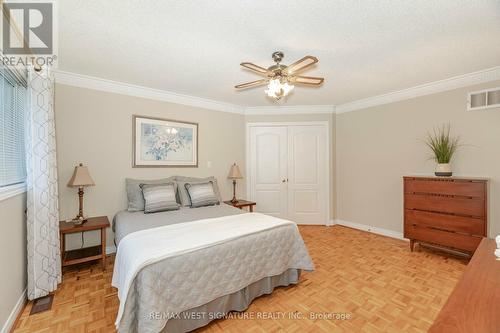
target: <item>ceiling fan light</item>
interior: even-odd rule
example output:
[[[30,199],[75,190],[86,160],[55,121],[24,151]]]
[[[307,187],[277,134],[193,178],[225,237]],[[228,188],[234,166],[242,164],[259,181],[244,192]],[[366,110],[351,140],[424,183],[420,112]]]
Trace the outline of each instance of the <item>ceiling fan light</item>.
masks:
[[[265,92],[269,97],[273,97],[275,98],[280,89],[280,83],[279,79],[271,79],[268,84],[267,89]]]
[[[284,80],[283,84],[279,78],[275,79],[269,80],[268,89],[264,91],[267,95],[267,96],[272,98],[279,99],[285,96],[286,96],[293,90],[294,86],[289,84],[285,81]]]

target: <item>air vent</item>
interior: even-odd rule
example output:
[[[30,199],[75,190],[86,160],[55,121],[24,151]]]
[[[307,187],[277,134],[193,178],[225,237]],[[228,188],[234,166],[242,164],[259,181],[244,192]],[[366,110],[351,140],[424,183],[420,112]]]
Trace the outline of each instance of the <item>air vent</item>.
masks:
[[[469,111],[476,110],[483,110],[492,108],[496,108],[500,107],[500,88],[491,89],[474,92],[469,93],[467,104],[467,107]]]

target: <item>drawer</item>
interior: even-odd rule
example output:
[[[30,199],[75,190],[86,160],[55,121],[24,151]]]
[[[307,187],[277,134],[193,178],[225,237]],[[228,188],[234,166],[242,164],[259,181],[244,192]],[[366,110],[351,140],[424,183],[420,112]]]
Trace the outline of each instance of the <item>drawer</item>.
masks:
[[[462,234],[444,231],[411,225],[405,223],[404,236],[407,238],[432,244],[440,245],[460,250],[465,250],[473,253],[481,241],[483,237],[475,236],[470,236]]]
[[[405,193],[428,193],[448,195],[465,196],[479,198],[484,198],[486,194],[486,183],[478,181],[456,180],[450,180],[438,179],[434,180],[424,179],[405,179]]]
[[[485,201],[481,199],[474,199],[459,197],[449,197],[432,195],[418,194],[405,194],[405,209],[414,209],[426,211],[438,212],[469,216],[481,217],[485,217]]]
[[[413,210],[405,210],[405,223],[412,224],[416,224],[417,226],[428,227],[451,231],[464,233],[472,235],[485,236],[486,224],[484,220],[476,218],[451,215],[429,212]]]

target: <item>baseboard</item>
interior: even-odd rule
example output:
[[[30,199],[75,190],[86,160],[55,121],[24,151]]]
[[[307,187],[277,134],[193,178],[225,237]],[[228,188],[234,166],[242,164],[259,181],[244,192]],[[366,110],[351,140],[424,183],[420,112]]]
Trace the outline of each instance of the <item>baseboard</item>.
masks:
[[[352,222],[339,219],[335,220],[335,225],[336,224],[356,229],[373,233],[385,236],[402,240],[407,240],[403,237],[403,233],[390,230],[363,224]]]
[[[21,295],[16,304],[3,326],[0,332],[1,333],[9,333],[13,327],[15,323],[17,318],[23,309],[25,304],[26,304],[27,298],[27,289],[24,289],[23,293]]]
[[[107,255],[111,254],[116,253],[116,247],[114,246],[107,246],[106,249],[106,253]]]

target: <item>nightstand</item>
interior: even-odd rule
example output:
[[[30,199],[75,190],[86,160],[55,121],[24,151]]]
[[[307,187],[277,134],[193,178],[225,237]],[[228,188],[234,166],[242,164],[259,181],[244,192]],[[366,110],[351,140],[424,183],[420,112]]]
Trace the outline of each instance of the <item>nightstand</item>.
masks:
[[[237,202],[225,201],[223,202],[234,207],[241,209],[244,207],[248,207],[249,211],[252,212],[253,212],[253,207],[257,204],[254,202],[243,200],[238,200]]]
[[[97,260],[102,260],[102,267],[105,268],[106,250],[106,230],[110,225],[109,221],[107,216],[101,216],[97,217],[92,217],[87,219],[87,221],[80,225],[74,225],[72,222],[60,221],[59,227],[61,248],[61,259],[62,267]],[[67,251],[65,249],[65,235],[67,234],[83,232],[94,230],[101,230],[101,245],[89,247]]]

